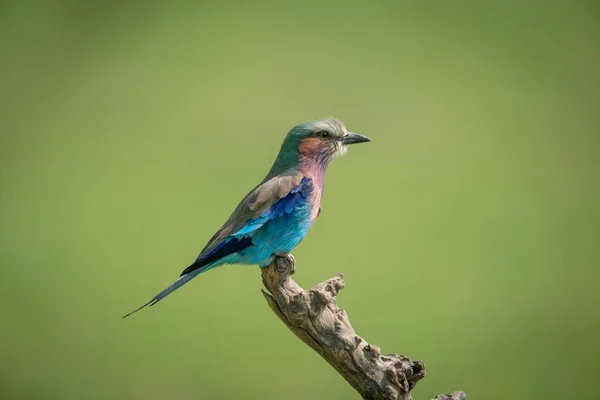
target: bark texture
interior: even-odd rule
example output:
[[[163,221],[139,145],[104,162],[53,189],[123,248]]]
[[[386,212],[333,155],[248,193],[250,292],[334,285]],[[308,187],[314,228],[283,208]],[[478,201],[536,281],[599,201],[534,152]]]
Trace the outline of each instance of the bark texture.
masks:
[[[319,354],[365,399],[412,400],[410,392],[417,382],[425,376],[424,364],[420,361],[413,361],[406,357],[396,354],[382,355],[378,347],[370,344],[356,334],[346,313],[336,305],[336,295],[344,286],[343,274],[340,274],[305,291],[289,276],[295,272],[295,260],[291,254],[283,257],[279,257],[269,266],[261,269],[263,282],[268,292],[263,290],[263,294],[270,308],[295,335]],[[452,395],[439,395],[435,400],[466,400],[463,392],[457,392]]]

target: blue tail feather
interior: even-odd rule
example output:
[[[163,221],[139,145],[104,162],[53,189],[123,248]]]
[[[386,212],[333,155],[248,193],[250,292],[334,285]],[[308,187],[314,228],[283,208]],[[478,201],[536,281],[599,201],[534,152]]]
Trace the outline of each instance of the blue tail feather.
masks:
[[[148,306],[152,306],[154,305],[179,288],[187,283],[192,279],[201,273],[209,269],[212,265],[209,264],[204,266],[189,273],[181,276],[174,282],[169,286],[156,295],[152,300],[138,308],[123,316],[125,318]]]

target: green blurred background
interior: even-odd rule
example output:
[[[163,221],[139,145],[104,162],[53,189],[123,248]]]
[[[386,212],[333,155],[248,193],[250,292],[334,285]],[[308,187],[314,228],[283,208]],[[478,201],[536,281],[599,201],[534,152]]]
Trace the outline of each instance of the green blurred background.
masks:
[[[0,294],[0,396],[4,399],[309,399],[358,398],[349,385],[277,320],[260,296],[261,281],[257,267],[227,266],[202,276],[159,305],[124,321],[120,317],[170,283],[193,259],[247,191],[266,174],[286,132],[298,122],[333,115],[343,120],[350,129],[370,136],[374,142],[354,148],[328,170],[322,217],[295,253],[298,263],[297,281],[306,288],[343,271],[348,285],[338,298],[359,334],[386,352],[398,352],[425,362],[428,376],[414,390],[415,399],[429,399],[440,393],[463,389],[471,399],[579,399],[596,397],[600,330],[600,210],[600,8],[595,1],[473,1],[236,3],[4,1],[0,7]]]

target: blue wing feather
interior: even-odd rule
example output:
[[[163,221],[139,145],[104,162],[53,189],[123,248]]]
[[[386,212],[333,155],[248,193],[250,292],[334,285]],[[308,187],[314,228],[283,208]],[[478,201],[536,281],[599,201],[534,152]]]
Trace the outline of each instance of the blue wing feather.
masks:
[[[257,218],[248,220],[244,227],[243,227],[231,236],[238,237],[242,237],[247,235],[263,226],[268,221],[292,212],[304,201],[309,198],[312,191],[312,182],[310,178],[304,177],[298,185],[292,188],[287,195],[275,203],[259,216]]]
[[[202,257],[198,257],[196,261],[182,272],[180,276],[185,275],[224,257],[250,247],[252,244],[252,237],[244,237],[240,238],[236,237],[228,237],[210,252]]]
[[[179,279],[155,296],[152,300],[141,307],[124,316],[126,317],[134,313],[147,306],[152,306],[188,282],[202,272],[218,264],[218,261],[230,255],[244,250],[254,245],[252,238],[255,233],[268,222],[283,216],[291,214],[298,208],[303,206],[308,200],[313,189],[312,182],[310,178],[303,177],[298,185],[292,187],[287,195],[275,202],[261,214],[257,217],[253,219],[248,219],[242,227],[221,239],[206,255],[204,250],[198,257],[195,262],[183,271]],[[217,232],[209,244],[215,240],[220,232]]]
[[[259,216],[254,219],[249,219],[243,227],[236,232],[228,236],[207,254],[201,254],[194,263],[184,270],[181,275],[182,276],[229,255],[245,249],[252,245],[252,234],[269,221],[287,214],[291,213],[300,205],[309,198],[312,191],[312,182],[310,178],[304,177],[298,185],[292,188],[288,194],[275,203]]]

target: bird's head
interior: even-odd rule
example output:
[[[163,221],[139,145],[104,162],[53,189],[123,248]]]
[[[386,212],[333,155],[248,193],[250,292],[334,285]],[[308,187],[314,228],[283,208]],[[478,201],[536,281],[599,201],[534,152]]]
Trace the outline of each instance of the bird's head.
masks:
[[[345,154],[349,145],[359,143],[369,142],[370,138],[356,133],[348,132],[342,122],[334,118],[326,118],[328,119],[307,122],[296,126],[290,130],[283,142],[280,152],[275,163],[274,167],[282,167],[282,169],[297,165],[302,162],[308,162],[312,164],[327,166],[336,156]]]

